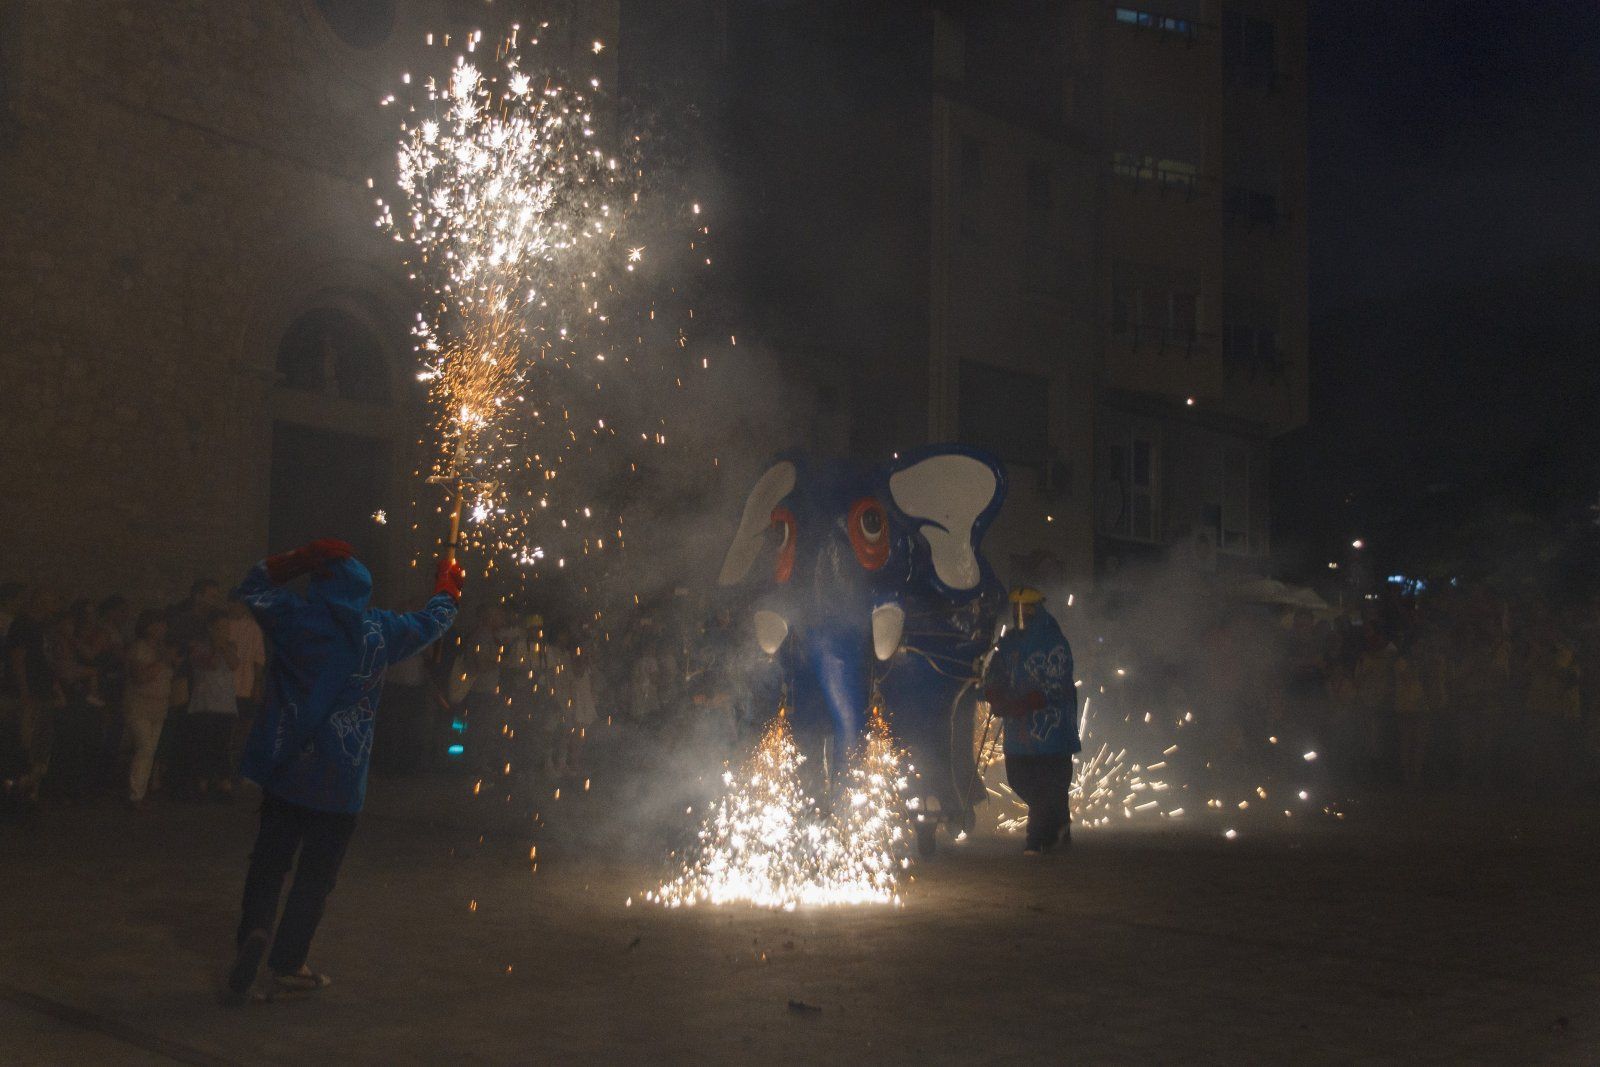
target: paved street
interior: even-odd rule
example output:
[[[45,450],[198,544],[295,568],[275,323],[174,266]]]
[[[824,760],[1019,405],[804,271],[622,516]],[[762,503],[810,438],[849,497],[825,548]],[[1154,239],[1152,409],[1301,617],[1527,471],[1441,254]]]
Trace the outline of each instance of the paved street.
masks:
[[[378,783],[312,956],[336,981],[318,1000],[226,1010],[215,1003],[254,817],[249,807],[164,806],[147,816],[96,805],[48,811],[33,824],[0,826],[0,1030],[7,1063],[366,1062],[908,1063],[1389,1061],[1594,1063],[1600,1055],[1600,934],[1594,885],[1600,862],[1597,813],[1536,814],[1526,809],[1461,814],[1450,801],[1354,803],[1346,820],[1243,824],[1232,842],[1206,823],[1082,836],[1072,855],[1024,862],[1014,840],[976,839],[919,867],[905,907],[773,914],[736,909],[665,912],[625,900],[651,884],[652,864],[626,847],[585,855],[581,815],[548,830],[533,873],[524,836],[474,833],[471,805],[444,806],[392,784]],[[454,798],[459,783],[434,783],[435,793]]]

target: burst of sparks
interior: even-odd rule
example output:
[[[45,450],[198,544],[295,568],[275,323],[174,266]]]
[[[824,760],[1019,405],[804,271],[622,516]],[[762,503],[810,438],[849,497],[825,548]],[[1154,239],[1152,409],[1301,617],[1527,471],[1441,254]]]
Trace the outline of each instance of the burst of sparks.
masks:
[[[561,489],[592,493],[603,477],[572,477],[602,441],[630,441],[634,436],[603,408],[615,383],[596,372],[644,374],[646,348],[659,340],[636,324],[655,319],[656,301],[618,288],[644,250],[619,239],[638,222],[642,167],[635,155],[610,156],[598,147],[594,101],[587,92],[525,70],[514,37],[499,48],[497,65],[477,66],[476,57],[458,55],[447,79],[421,78],[398,144],[398,204],[379,202],[378,224],[408,249],[408,272],[428,295],[412,329],[438,425],[432,480],[460,487],[467,500],[465,542],[499,551],[527,567],[545,556],[525,546],[549,538],[558,518],[570,542],[569,555],[584,556],[622,545],[616,516],[594,508],[595,498],[569,499]],[[641,417],[646,443],[664,447],[663,419]],[[532,517],[542,513],[548,525],[534,531]],[[642,140],[624,139],[635,154]],[[608,362],[605,353],[629,345]]]
[[[1081,829],[1103,828],[1118,822],[1146,818],[1183,819],[1187,813],[1181,799],[1189,790],[1189,782],[1170,783],[1164,775],[1181,746],[1174,741],[1162,748],[1156,757],[1142,763],[1131,760],[1128,747],[1107,742],[1094,743],[1100,725],[1090,713],[1093,699],[1086,699],[1079,720],[1083,751],[1076,758],[1076,773],[1069,796],[1074,824]],[[995,825],[1001,833],[1014,834],[1025,832],[1027,807],[1007,784],[992,773],[1003,758],[1000,733],[992,728],[980,737],[977,757],[980,771],[989,771],[985,779],[989,794],[1001,802]],[[1206,800],[1205,809],[1248,811],[1251,806],[1248,798],[1229,803],[1216,797]],[[1172,724],[1175,731],[1194,723],[1194,713],[1188,710]],[[1259,800],[1268,799],[1266,787],[1257,785],[1252,792]],[[1153,714],[1139,717],[1142,724],[1162,725]],[[1304,803],[1311,795],[1301,788],[1296,795]],[[1316,752],[1304,753],[1305,762],[1316,760]],[[1322,810],[1342,818],[1333,806]],[[1136,717],[1130,713],[1123,721],[1131,724]],[[1277,736],[1266,738],[1269,745],[1277,744]],[[1283,816],[1292,818],[1292,812],[1284,809]]]
[[[802,788],[799,771],[804,760],[783,717],[775,718],[752,757],[738,770],[724,773],[726,791],[705,820],[678,873],[644,898],[669,907],[742,903],[787,910],[809,905],[901,904],[900,882],[909,866],[902,760],[881,717],[874,716],[864,748],[850,768],[845,788],[832,813],[824,814]]]

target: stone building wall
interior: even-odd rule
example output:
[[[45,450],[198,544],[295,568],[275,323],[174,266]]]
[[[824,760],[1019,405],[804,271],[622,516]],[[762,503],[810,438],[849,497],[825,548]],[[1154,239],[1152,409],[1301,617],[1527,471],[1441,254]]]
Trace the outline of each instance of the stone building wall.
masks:
[[[425,426],[406,330],[414,308],[394,244],[376,232],[370,176],[390,176],[399,114],[378,104],[405,72],[448,62],[448,52],[424,47],[424,34],[462,33],[539,15],[533,4],[416,0],[353,3],[346,0],[21,0],[5,6],[0,59],[0,319],[7,325],[0,351],[0,515],[0,577],[47,578],[69,595],[123,591],[144,602],[175,598],[196,574],[230,578],[268,549],[273,419],[345,430],[393,443],[395,510],[378,553],[397,569],[425,544],[410,538],[404,505],[420,493],[408,479]],[[387,363],[388,404],[293,394],[275,381],[278,343],[300,312],[327,304],[351,306],[373,330]],[[553,4],[574,42],[615,27],[615,4]]]

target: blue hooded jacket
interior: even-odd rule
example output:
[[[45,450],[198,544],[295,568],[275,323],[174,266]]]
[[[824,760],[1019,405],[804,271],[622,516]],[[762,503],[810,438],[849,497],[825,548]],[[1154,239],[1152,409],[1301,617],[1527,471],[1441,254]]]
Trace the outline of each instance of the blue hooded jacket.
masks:
[[[232,594],[250,609],[270,643],[263,706],[252,727],[241,761],[241,774],[282,800],[326,812],[355,813],[363,807],[375,718],[386,667],[421,651],[450,628],[458,609],[450,595],[437,593],[420,612],[401,614],[369,608],[372,583],[369,571],[355,558],[326,563],[312,579],[304,597],[271,581],[264,561],[256,564]]]
[[[1036,691],[1045,697],[1045,706],[1020,716],[1003,718],[1003,750],[1006,755],[1065,755],[1080,752],[1077,693],[1074,680],[1074,663],[1070,645],[1054,618],[1041,609],[1030,618],[1025,629],[1009,629],[998,643],[986,673],[986,685],[1004,691],[1016,700]]]

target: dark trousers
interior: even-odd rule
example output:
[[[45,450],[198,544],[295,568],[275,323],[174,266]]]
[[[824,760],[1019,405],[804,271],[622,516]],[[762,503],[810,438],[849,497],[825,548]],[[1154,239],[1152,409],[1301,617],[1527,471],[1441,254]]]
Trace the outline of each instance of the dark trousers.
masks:
[[[268,960],[268,967],[277,974],[295,973],[305,964],[311,943],[358,819],[355,814],[321,812],[263,793],[260,824],[247,875],[237,941],[241,944],[253,930],[272,931],[284,880],[299,851],[299,861]]]
[[[1055,846],[1065,828],[1070,836],[1069,796],[1073,772],[1073,762],[1071,755],[1006,755],[1005,768],[1008,784],[1028,808],[1026,847],[1030,849],[1045,849]]]
[[[234,715],[206,713],[189,713],[182,718],[182,760],[185,777],[192,781],[209,782],[230,778],[233,771],[230,752],[230,743],[236,720]]]

